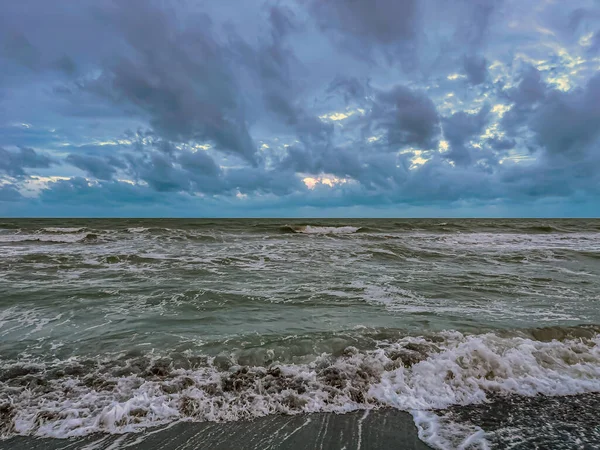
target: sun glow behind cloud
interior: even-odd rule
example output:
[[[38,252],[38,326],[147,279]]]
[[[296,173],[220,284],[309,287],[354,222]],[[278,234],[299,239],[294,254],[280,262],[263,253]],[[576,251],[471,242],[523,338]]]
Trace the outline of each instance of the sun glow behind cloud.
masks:
[[[308,189],[313,190],[320,186],[326,186],[332,188],[337,185],[344,184],[348,183],[350,180],[346,178],[340,178],[330,174],[322,174],[322,175],[314,177],[311,176],[302,178],[302,182],[305,184]]]

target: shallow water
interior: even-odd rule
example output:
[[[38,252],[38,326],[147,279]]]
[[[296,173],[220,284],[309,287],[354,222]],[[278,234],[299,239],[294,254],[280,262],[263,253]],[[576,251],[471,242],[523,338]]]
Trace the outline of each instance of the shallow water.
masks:
[[[386,406],[411,412],[425,443],[441,448],[498,446],[531,438],[521,427],[506,428],[500,414],[495,427],[478,419],[476,406],[498,404],[498,398],[552,398],[577,394],[594,402],[600,389],[600,220],[139,220],[3,220],[0,224],[0,383],[1,435],[76,436],[97,432],[125,432],[179,420],[239,420],[275,413],[338,412]],[[555,435],[553,446],[576,438],[567,433]],[[583,446],[596,444],[593,432],[578,438]],[[454,408],[476,412],[460,414]]]

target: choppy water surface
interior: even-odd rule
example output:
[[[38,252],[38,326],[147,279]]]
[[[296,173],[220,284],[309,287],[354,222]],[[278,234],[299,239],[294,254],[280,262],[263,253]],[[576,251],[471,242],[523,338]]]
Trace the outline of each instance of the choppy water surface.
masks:
[[[388,406],[412,412],[424,442],[438,448],[534,447],[544,438],[552,448],[584,448],[600,443],[600,427],[588,418],[554,436],[516,419],[506,420],[507,404],[517,413],[543,417],[548,396],[578,412],[600,407],[600,368],[600,221],[594,220],[279,220],[4,220],[0,224],[0,429],[4,438],[19,434],[59,437],[83,435],[95,432],[127,432],[177,420],[237,420],[278,413],[339,412]]]

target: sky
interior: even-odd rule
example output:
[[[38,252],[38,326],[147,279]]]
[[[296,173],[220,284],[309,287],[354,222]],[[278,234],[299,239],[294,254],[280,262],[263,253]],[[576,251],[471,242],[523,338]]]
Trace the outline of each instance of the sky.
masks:
[[[119,217],[600,217],[600,1],[596,0],[169,0],[0,0],[0,216]]]

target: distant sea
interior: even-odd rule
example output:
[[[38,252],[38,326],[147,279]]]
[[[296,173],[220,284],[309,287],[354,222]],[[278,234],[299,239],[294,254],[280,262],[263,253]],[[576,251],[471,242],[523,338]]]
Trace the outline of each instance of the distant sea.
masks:
[[[242,422],[259,417],[378,410],[403,411],[411,415],[420,439],[432,448],[600,448],[600,220],[279,220],[0,219],[0,444],[9,447],[15,435],[62,438],[102,433],[133,433],[177,422]]]

